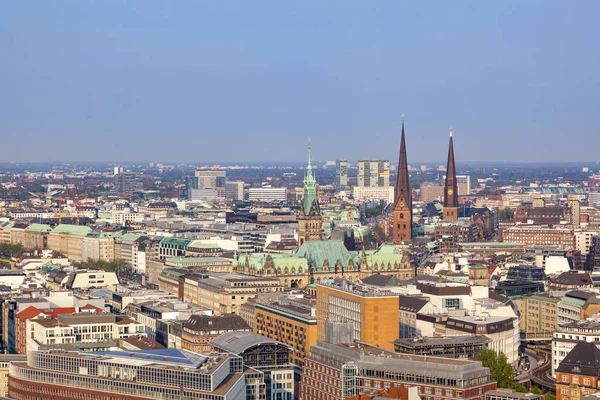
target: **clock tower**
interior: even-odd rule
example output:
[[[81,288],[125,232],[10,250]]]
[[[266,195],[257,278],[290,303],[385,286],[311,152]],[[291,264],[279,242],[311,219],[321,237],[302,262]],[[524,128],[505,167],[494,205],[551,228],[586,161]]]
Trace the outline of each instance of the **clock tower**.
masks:
[[[457,184],[455,163],[453,145],[453,139],[452,130],[450,130],[449,148],[447,164],[445,185],[444,192],[444,200],[443,219],[445,220],[454,221],[458,219],[458,191]]]
[[[316,179],[312,167],[310,150],[311,152],[310,139],[309,137],[308,156],[308,162],[304,179],[304,192],[298,218],[298,245],[301,246],[305,241],[318,240],[322,240],[322,228],[323,218],[320,212],[317,189]]]
[[[395,194],[395,199],[393,213],[392,239],[394,244],[398,245],[411,240],[412,232],[412,196],[409,184],[409,177],[405,142],[404,123],[404,118],[402,121],[402,129],[397,179]]]

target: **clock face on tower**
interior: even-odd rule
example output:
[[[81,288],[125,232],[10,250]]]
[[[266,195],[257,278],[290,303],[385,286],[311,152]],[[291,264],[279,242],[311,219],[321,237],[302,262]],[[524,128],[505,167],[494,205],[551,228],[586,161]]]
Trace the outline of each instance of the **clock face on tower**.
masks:
[[[453,194],[453,189],[449,188],[447,192],[449,196],[452,196]]]
[[[402,200],[400,200],[399,205],[399,207],[404,207],[405,205],[404,201]]]

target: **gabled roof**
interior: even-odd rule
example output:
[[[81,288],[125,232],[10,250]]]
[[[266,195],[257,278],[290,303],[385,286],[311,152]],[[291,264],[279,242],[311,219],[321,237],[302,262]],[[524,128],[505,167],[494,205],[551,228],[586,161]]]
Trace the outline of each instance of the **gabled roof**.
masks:
[[[556,371],[566,373],[573,374],[596,377],[600,377],[600,349],[593,343],[583,342],[579,341],[575,346],[563,360],[559,365]]]

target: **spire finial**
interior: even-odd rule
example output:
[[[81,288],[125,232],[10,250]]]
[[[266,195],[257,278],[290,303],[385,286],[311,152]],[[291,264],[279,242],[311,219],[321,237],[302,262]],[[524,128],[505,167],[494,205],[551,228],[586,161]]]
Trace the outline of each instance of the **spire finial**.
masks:
[[[308,168],[311,169],[312,169],[311,162],[311,140],[309,136],[308,141]]]
[[[453,135],[452,131],[452,127],[450,127],[450,137],[454,136]]]
[[[404,124],[404,113],[402,113],[402,121]]]

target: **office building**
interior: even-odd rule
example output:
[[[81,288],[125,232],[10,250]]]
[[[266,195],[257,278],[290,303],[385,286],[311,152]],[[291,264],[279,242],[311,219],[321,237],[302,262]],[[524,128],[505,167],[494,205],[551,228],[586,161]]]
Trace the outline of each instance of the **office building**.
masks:
[[[244,365],[263,372],[266,389],[266,400],[294,400],[294,368],[290,361],[291,347],[282,343],[251,332],[241,332],[237,331],[222,334],[213,339],[211,343],[217,352],[230,353],[242,357]]]
[[[374,201],[382,201],[389,204],[394,202],[394,196],[395,191],[393,186],[383,187],[365,187],[355,186],[353,189],[354,200],[363,202]]]
[[[226,184],[226,198],[227,198],[233,201],[244,201],[244,182],[240,181],[227,181]]]
[[[182,325],[181,344],[181,348],[187,350],[202,353],[209,353],[213,351],[213,347],[211,341],[221,334],[234,331],[242,331],[251,332],[250,328],[240,316],[233,314],[227,314],[219,316],[197,314],[199,315],[193,315]]]
[[[317,326],[316,309],[314,301],[299,298],[287,297],[282,297],[281,299],[273,300],[258,300],[255,305],[254,310],[254,332],[272,339],[277,340],[290,346],[294,350],[291,354],[291,360],[297,367],[303,367],[305,356],[310,355],[310,348],[317,343]]]
[[[262,372],[244,366],[242,358],[232,354],[204,355],[183,350],[169,349],[156,350],[82,352],[68,351],[38,351],[28,353],[27,362],[14,362],[9,366],[8,392],[10,398],[19,400],[32,399],[80,399],[84,398],[99,399],[139,400],[144,399],[173,399],[177,398],[215,400],[256,400],[265,398],[265,386]]]
[[[369,186],[374,187],[389,187],[389,178],[390,174],[389,169],[389,160],[358,160],[358,169],[357,184],[361,187]]]
[[[349,165],[347,160],[337,160],[336,163],[336,182],[335,180],[336,188],[339,190],[343,189],[348,186],[348,167]]]
[[[466,336],[443,337],[414,337],[394,340],[394,349],[397,353],[450,358],[457,358],[474,360],[477,353],[487,348],[489,340],[486,336],[480,335],[464,335]]]
[[[571,220],[571,224],[576,225],[580,225],[581,223],[581,217],[580,208],[581,208],[579,200],[576,198],[570,198],[568,203],[569,209],[570,207]]]
[[[466,175],[457,175],[456,178],[458,194],[460,196],[466,196],[471,194],[471,183],[470,176]]]
[[[56,318],[50,317],[38,316],[28,322],[26,342],[27,352],[38,350],[48,345],[76,344],[92,344],[127,338],[134,336],[145,336],[145,326],[127,315],[119,316],[114,314],[90,312],[68,314],[60,314]]]
[[[420,186],[419,199],[423,202],[427,202],[442,201],[444,197],[444,187],[445,186],[430,182],[423,182]]]
[[[351,343],[331,343],[320,341],[311,349],[311,355],[307,357],[301,378],[299,400],[321,399],[326,400],[340,400],[377,390],[411,386],[416,388],[422,399],[431,400],[437,398],[442,398],[450,400],[459,399],[484,400],[486,392],[497,389],[496,383],[490,379],[490,370],[482,366],[481,362],[437,357],[400,354],[359,342]]]
[[[284,187],[262,187],[258,188],[250,188],[248,191],[248,198],[250,202],[280,203],[286,202],[287,198],[287,189]]]
[[[256,297],[259,293],[282,292],[284,288],[277,277],[254,277],[232,273],[215,273],[204,275],[185,275],[180,281],[180,299],[186,302],[193,303],[212,310],[217,314],[224,314],[237,313],[240,306],[250,298]]]
[[[586,266],[586,270],[596,272],[600,272],[600,236],[596,236],[592,238],[589,252],[587,255]]]
[[[501,234],[503,242],[522,243],[527,247],[531,247],[535,245],[556,245],[573,248],[575,246],[575,242],[573,230],[567,228],[563,228],[539,226],[514,226],[502,230]]]
[[[394,207],[392,215],[392,242],[396,245],[411,241],[412,235],[412,192],[410,187],[405,139],[404,124],[404,119],[402,125],[401,141],[399,155],[398,171],[395,192],[394,203]]]
[[[331,283],[318,283],[316,288],[317,308],[316,308],[318,340],[325,340],[325,330],[326,322],[350,322],[354,325],[353,339],[358,341],[393,351],[393,341],[399,337],[399,300],[398,295],[388,291],[376,289],[365,285],[354,284],[342,278]]]
[[[434,228],[434,235],[439,251],[444,253],[457,251],[461,243],[470,243],[474,241],[477,236],[477,226],[468,220],[458,220],[456,221],[446,221],[436,224]]]
[[[129,172],[120,172],[114,175],[114,183],[115,189],[117,193],[122,194],[131,193],[143,190],[143,183],[140,174]]]
[[[534,295],[519,298],[513,301],[520,311],[521,322],[520,325],[521,332],[523,332],[531,337],[535,337],[538,334],[546,334],[549,336],[558,328],[558,303],[562,299],[543,295]]]
[[[226,176],[226,171],[222,170],[214,170],[202,169],[195,172],[195,176],[197,179],[197,189],[225,188]]]

